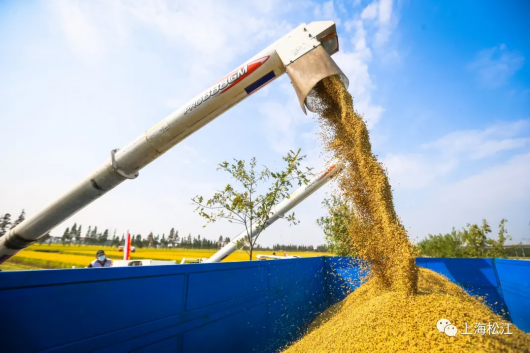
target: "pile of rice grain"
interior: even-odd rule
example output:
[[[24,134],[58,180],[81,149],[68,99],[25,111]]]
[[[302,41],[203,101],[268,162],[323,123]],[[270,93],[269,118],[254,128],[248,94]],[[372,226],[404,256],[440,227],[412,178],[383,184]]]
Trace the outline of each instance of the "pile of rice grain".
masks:
[[[308,330],[308,334],[288,348],[285,352],[379,352],[412,351],[425,352],[430,351],[449,352],[530,352],[530,334],[526,334],[511,324],[509,331],[513,334],[474,334],[475,328],[467,330],[473,335],[461,335],[467,324],[469,328],[479,323],[496,323],[500,325],[507,322],[494,313],[482,302],[470,296],[459,287],[438,274],[426,269],[419,269],[418,295],[408,296],[396,291],[382,291],[373,278],[357,289],[344,300],[329,308],[312,323]],[[436,324],[441,319],[447,319],[459,329],[456,337],[450,337],[437,329]]]

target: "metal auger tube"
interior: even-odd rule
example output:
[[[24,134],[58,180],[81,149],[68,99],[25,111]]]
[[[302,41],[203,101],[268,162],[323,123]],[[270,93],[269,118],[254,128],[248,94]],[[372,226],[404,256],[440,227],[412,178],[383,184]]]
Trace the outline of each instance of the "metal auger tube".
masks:
[[[112,151],[110,159],[93,173],[44,209],[13,228],[0,239],[0,263],[4,262],[16,253],[32,244],[48,232],[91,203],[127,179],[133,179],[137,177],[140,170],[187,137],[201,128],[223,113],[286,72],[290,77],[304,112],[306,105],[310,111],[312,106],[305,101],[312,88],[319,80],[330,75],[339,74],[347,84],[347,80],[330,56],[338,51],[338,41],[335,25],[331,20],[301,25],[241,65],[139,137],[123,149]]]

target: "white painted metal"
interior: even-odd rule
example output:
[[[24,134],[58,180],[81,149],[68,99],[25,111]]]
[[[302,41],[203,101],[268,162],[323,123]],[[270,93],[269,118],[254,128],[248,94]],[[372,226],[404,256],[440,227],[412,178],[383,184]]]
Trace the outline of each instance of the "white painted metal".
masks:
[[[113,260],[112,263],[112,267],[118,267],[139,266],[148,266],[169,265],[173,265],[177,262],[173,260],[172,261],[162,260],[140,259],[142,260]]]
[[[300,256],[287,255],[283,256],[273,255],[258,255],[256,256],[257,260],[265,260],[272,259],[270,260],[287,259],[300,258]]]
[[[133,179],[137,177],[140,170],[174,146],[221,114],[273,80],[285,73],[288,65],[321,44],[319,40],[336,31],[333,21],[322,21],[303,24],[256,55],[223,78],[139,137],[129,145],[120,150],[112,150],[110,159],[84,180],[40,212],[30,217],[0,238],[0,263],[4,262],[19,251],[30,245],[65,220],[127,179]],[[330,55],[338,49],[327,45]],[[255,83],[261,82],[261,86]]]
[[[180,263],[181,264],[190,264],[201,263],[207,260],[207,258],[183,258]]]
[[[322,170],[311,179],[307,185],[304,185],[298,189],[286,199],[272,208],[270,218],[265,224],[264,230],[277,220],[282,217],[293,208],[325,184],[342,169],[338,164],[331,164]],[[208,263],[215,262],[220,262],[232,253],[238,249],[238,242],[247,238],[247,231],[245,230],[211,257],[204,262]],[[258,227],[254,226],[251,232],[254,238],[258,234],[254,234],[257,228]]]

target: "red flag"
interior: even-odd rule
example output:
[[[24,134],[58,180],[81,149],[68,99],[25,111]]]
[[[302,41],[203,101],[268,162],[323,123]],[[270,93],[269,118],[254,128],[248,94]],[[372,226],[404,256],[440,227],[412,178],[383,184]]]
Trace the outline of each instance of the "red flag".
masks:
[[[130,256],[131,244],[131,239],[129,231],[127,232],[127,236],[125,240],[124,255],[124,260],[129,260]]]

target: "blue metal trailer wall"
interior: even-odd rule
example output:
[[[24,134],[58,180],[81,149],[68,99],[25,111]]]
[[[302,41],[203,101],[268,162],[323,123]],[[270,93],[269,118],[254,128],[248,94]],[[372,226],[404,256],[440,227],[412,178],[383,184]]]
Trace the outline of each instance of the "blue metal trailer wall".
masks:
[[[326,308],[324,259],[320,257],[292,260],[165,266],[4,272],[0,273],[0,301],[2,316],[0,334],[1,350],[7,352],[53,351],[58,352],[120,352],[124,351],[145,352],[227,352],[274,351],[300,336],[302,329],[314,319],[317,314]]]
[[[0,336],[2,351],[11,352],[51,351],[58,352],[123,352],[226,352],[275,351],[301,336],[308,324],[324,309],[341,300],[360,284],[357,264],[350,258],[318,258],[288,260],[171,266],[0,272],[0,301],[1,305]],[[442,274],[465,288],[470,294],[489,295],[493,310],[507,308],[512,321],[523,330],[530,332],[530,262],[513,260],[417,258],[417,263]]]
[[[485,298],[486,303],[491,307],[494,312],[510,320],[509,314],[504,300],[502,291],[499,280],[496,273],[494,259],[466,258],[417,258],[416,262],[418,266],[427,268],[443,275],[453,282],[458,284],[471,295],[477,295]]]
[[[463,258],[416,258],[417,266],[425,267],[443,275],[453,282],[459,285],[471,295],[477,295],[482,296],[493,311],[511,321],[522,330],[530,333],[530,261],[497,259]],[[326,259],[326,266],[327,292],[331,293],[328,297],[328,305],[331,305],[343,299],[359,285],[356,261],[350,258],[334,257]]]
[[[495,268],[503,295],[505,304],[509,312],[512,322],[525,332],[530,332],[530,261],[515,260],[495,259]]]

